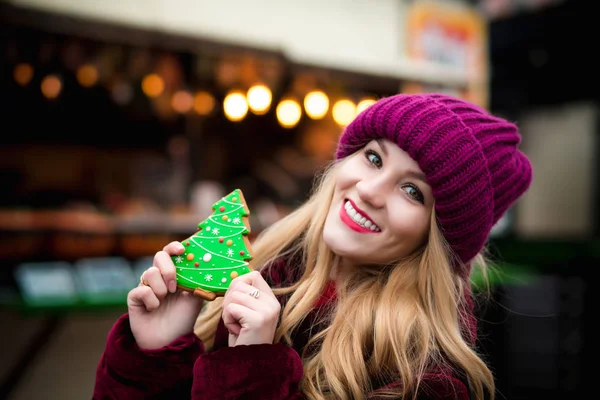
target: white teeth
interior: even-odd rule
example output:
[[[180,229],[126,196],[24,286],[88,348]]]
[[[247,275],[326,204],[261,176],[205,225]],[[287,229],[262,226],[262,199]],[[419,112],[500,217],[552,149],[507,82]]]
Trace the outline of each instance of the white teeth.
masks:
[[[350,201],[345,201],[344,207],[348,215],[356,222],[360,225],[372,231],[380,232],[380,229],[378,226],[355,210]]]

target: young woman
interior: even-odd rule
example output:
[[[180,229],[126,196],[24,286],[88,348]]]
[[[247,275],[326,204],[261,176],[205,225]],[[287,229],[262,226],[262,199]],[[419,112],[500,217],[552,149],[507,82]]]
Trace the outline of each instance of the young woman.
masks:
[[[471,265],[478,260],[492,227],[530,185],[533,170],[526,156],[519,150],[520,136],[515,125],[460,99],[442,95],[397,95],[380,100],[362,113],[346,128],[340,139],[334,164],[325,172],[306,204],[263,232],[253,243],[255,272],[235,278],[224,297],[210,303],[203,309],[200,299],[175,290],[175,269],[170,257],[184,252],[181,243],[171,243],[155,255],[154,265],[142,274],[147,284],[132,289],[128,297],[128,311],[113,326],[97,371],[94,399],[176,398],[209,399],[363,399],[370,398],[425,399],[473,399],[494,398],[494,377],[475,348],[476,326],[469,284]]]

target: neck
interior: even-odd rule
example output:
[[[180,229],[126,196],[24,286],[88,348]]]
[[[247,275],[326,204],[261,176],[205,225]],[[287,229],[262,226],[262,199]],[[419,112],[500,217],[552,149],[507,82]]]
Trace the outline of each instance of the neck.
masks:
[[[337,282],[341,280],[345,274],[346,274],[355,266],[348,260],[342,257],[338,257],[336,262],[333,267],[330,274],[330,279]]]

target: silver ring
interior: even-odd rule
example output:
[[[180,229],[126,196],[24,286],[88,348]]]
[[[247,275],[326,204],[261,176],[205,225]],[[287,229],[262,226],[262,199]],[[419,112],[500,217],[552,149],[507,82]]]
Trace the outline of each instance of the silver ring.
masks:
[[[260,297],[260,291],[258,289],[254,289],[248,294],[251,296],[257,299]]]

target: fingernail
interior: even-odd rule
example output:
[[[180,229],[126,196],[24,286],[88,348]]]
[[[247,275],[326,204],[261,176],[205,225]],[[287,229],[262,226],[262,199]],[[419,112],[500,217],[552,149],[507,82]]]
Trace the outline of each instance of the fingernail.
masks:
[[[177,250],[181,251],[185,249],[184,248],[183,244],[179,243],[178,242],[177,249]]]
[[[170,293],[175,293],[176,289],[176,282],[173,280],[171,280],[168,284],[168,289]]]

